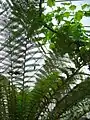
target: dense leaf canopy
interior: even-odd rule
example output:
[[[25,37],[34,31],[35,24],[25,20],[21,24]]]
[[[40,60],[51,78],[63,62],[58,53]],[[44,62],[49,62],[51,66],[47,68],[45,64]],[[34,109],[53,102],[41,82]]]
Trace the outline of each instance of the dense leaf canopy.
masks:
[[[90,66],[90,33],[86,30],[84,25],[82,23],[82,19],[85,17],[90,17],[90,5],[88,4],[81,5],[80,10],[74,5],[70,2],[62,2],[59,7],[55,6],[55,0],[50,0],[46,1],[40,0],[41,1],[19,0],[6,0],[6,2],[1,2],[0,0],[1,13],[0,13],[2,25],[0,29],[0,35],[4,36],[3,40],[0,40],[0,68],[1,66],[0,74],[1,72],[0,79],[0,119],[3,120],[78,120],[83,116],[90,111],[90,72],[89,74]],[[52,11],[46,13],[47,6],[52,9]],[[85,72],[84,68],[87,66],[88,72]]]

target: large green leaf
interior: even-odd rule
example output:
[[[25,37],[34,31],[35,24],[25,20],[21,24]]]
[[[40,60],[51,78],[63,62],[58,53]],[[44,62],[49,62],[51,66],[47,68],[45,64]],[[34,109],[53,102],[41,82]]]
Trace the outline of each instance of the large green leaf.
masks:
[[[84,14],[83,15],[83,11],[79,10],[80,11],[76,12],[75,17],[76,20],[80,21],[82,18]]]

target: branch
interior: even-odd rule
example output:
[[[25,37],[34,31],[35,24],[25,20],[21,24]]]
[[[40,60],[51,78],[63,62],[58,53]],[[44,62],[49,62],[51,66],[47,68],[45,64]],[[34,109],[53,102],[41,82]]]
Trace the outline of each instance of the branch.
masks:
[[[45,0],[40,0],[39,5],[39,14],[40,18],[42,14],[42,4],[44,1]],[[58,33],[56,31],[51,28],[45,23],[44,22],[44,27],[45,27],[51,31],[55,33]]]
[[[80,74],[90,76],[90,74],[82,72],[77,73]]]
[[[58,32],[54,30],[45,23],[44,22],[44,27],[45,27],[52,32],[56,33]]]
[[[39,14],[41,18],[42,12],[42,4],[43,0],[40,0],[39,5]]]

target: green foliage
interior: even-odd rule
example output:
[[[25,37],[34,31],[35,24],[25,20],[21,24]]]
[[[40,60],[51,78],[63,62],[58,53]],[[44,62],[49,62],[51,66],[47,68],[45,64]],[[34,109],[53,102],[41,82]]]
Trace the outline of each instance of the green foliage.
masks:
[[[76,9],[76,6],[74,5],[72,5],[68,8],[73,11],[74,10]]]
[[[57,88],[57,84],[59,87],[62,83],[62,82],[59,77],[58,74],[58,72],[54,71],[56,72],[54,72],[49,75],[45,77],[43,77],[38,81],[40,82],[36,83],[35,88],[31,91],[30,98],[31,96],[30,101],[30,109],[31,107],[30,112],[29,119],[32,118],[32,120],[34,120],[36,118],[40,117],[41,112],[45,109],[45,105],[46,107],[49,103],[50,99],[52,100],[52,94],[54,94],[54,92]]]
[[[75,18],[78,22],[79,21],[82,19],[83,15],[83,11],[79,10],[77,13],[76,11]]]
[[[4,75],[0,75],[0,85],[4,86],[2,85],[8,85],[9,81],[8,80]]]
[[[48,30],[49,31],[44,33],[46,37],[47,41],[49,41],[50,45],[50,49],[52,49],[55,53],[58,52],[63,56],[64,55],[67,53],[69,54],[70,58],[73,58],[76,54],[77,58],[76,59],[80,58],[80,61],[78,62],[83,62],[83,64],[87,64],[87,62],[85,63],[84,61],[88,61],[83,59],[82,58],[81,52],[83,48],[87,53],[90,51],[88,46],[89,44],[89,39],[87,35],[86,34],[85,28],[84,27],[81,22],[82,18],[87,15],[84,14],[88,14],[88,8],[86,11],[82,10],[74,11],[76,10],[76,6],[71,4],[64,4],[64,6],[68,6],[67,10],[65,7],[58,7],[57,10],[56,10],[51,13],[50,12],[50,16],[49,16],[49,12],[45,17],[45,22],[48,23],[48,26],[49,24],[51,29],[52,27],[53,31],[52,32],[49,28]],[[55,19],[56,20],[58,25],[55,26],[53,24],[52,21],[50,22],[54,17]],[[53,25],[54,27],[54,29],[53,29]],[[89,5],[88,6],[89,8]],[[49,19],[46,19],[47,18]]]
[[[6,0],[7,4],[0,3],[5,5],[5,10],[9,13],[7,17],[8,26],[4,26],[10,34],[4,43],[0,43],[3,46],[1,50],[5,48],[5,52],[10,56],[5,56],[8,60],[10,64],[2,63],[7,65],[6,76],[0,74],[0,119],[3,120],[57,120],[61,119],[70,120],[68,119],[74,120],[78,119],[82,116],[84,112],[88,112],[90,109],[90,76],[88,73],[84,73],[82,70],[85,65],[90,65],[90,40],[84,27],[81,21],[84,16],[90,16],[90,5],[86,4],[81,6],[81,10],[77,10],[76,6],[69,3],[63,3],[63,6],[57,7],[57,9],[45,15],[43,12],[40,17],[40,7],[36,1],[30,2],[31,1],[18,0],[12,1]],[[45,55],[45,63],[41,69],[37,70],[36,61],[40,58],[39,57],[35,58],[35,55],[37,51],[33,51],[34,47],[36,49],[38,48],[44,51],[43,43],[44,45],[48,43],[50,48],[49,55]],[[36,83],[31,91],[31,86],[35,80],[31,81],[31,72],[36,71],[37,71],[35,81],[36,79]],[[47,3],[50,8],[55,5],[55,0],[48,0]],[[56,20],[57,24],[54,24],[53,20]],[[31,63],[34,59],[35,61],[34,65]],[[44,37],[39,36],[43,33]],[[3,12],[1,12],[1,15],[4,15]],[[27,69],[33,67],[33,69]],[[81,110],[79,111],[80,106]]]
[[[51,7],[55,5],[55,0],[47,0],[47,4],[50,8]]]
[[[89,4],[85,4],[81,6],[84,11],[85,8],[89,8],[90,6]]]

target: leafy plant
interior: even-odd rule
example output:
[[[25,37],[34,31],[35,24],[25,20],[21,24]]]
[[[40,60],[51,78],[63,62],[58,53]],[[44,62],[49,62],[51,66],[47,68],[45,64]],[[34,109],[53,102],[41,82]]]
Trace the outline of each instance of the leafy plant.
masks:
[[[89,55],[90,51],[90,39],[82,23],[81,24],[81,19],[85,16],[90,16],[89,11],[90,5],[85,4],[81,6],[81,10],[77,10],[75,5],[68,3],[64,3],[62,7],[57,7],[57,9],[45,15],[42,6],[43,0],[39,4],[35,1],[14,0],[6,0],[7,3],[1,3],[2,9],[1,16],[6,16],[6,23],[4,23],[4,28],[0,30],[3,32],[8,31],[9,35],[4,41],[0,43],[2,47],[0,50],[5,52],[5,56],[1,54],[1,59],[3,64],[2,69],[4,70],[3,75],[1,73],[0,80],[0,119],[5,120],[57,120],[62,119],[69,120],[67,119],[75,120],[81,117],[90,110],[90,76],[88,73],[83,72],[83,67],[90,64],[90,59]],[[45,63],[42,68],[38,68],[40,62],[36,62],[42,58],[37,53],[42,53],[45,59]],[[49,0],[46,2],[51,8],[55,3],[55,1]],[[48,51],[50,55],[47,55],[44,48],[47,43],[50,48]],[[54,18],[57,22],[56,26],[52,21]],[[36,79],[31,79],[34,75]],[[43,36],[40,35],[43,33]]]

